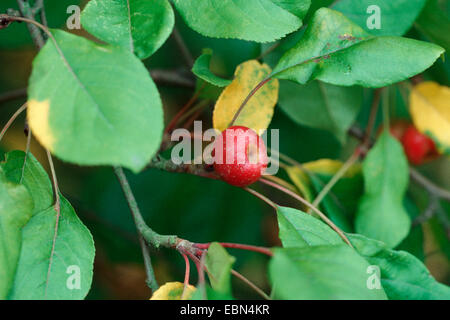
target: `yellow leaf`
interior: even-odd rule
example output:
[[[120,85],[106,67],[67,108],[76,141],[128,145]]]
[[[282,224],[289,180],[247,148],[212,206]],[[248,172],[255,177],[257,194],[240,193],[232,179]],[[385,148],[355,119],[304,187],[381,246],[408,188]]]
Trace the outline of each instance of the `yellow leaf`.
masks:
[[[31,100],[27,102],[27,116],[28,120],[31,130],[40,143],[46,148],[51,151],[53,151],[53,147],[55,140],[50,128],[49,123],[49,111],[50,105],[48,99],[41,102],[36,100]]]
[[[293,166],[286,168],[286,171],[289,177],[305,199],[310,202],[313,200],[312,195],[309,177],[308,178],[307,174],[303,171],[299,167]]]
[[[414,123],[417,129],[423,133],[429,135],[435,142],[438,149],[441,153],[450,153],[450,88],[446,86],[442,86],[434,82],[430,81],[421,83],[414,87],[410,94],[410,112]]]
[[[190,285],[186,286],[186,291],[183,298],[182,296],[184,288],[184,284],[180,282],[167,282],[157,290],[153,294],[150,300],[188,300],[192,295],[196,289],[194,286]]]
[[[326,159],[320,159],[312,162],[304,163],[303,166],[304,170],[298,167],[294,166],[286,168],[289,177],[305,198],[305,199],[309,201],[313,201],[312,187],[311,182],[306,172],[310,172],[313,174],[320,174],[332,177],[342,166],[344,163],[338,160]],[[349,168],[343,177],[346,178],[350,178],[361,172],[361,167],[358,163]]]
[[[336,174],[342,166],[343,162],[338,160],[326,159],[320,159],[315,161],[309,162],[304,164],[304,168],[317,174],[332,175]],[[355,164],[349,168],[343,176],[344,177],[350,178],[360,173],[361,169],[360,164]]]
[[[239,65],[236,70],[233,82],[224,89],[216,103],[213,115],[213,125],[215,129],[222,131],[228,128],[236,112],[244,100],[256,85],[266,78],[271,72],[270,67],[265,64],[261,64],[256,60],[249,60]],[[271,121],[276,103],[278,98],[278,92],[279,84],[277,79],[273,79],[261,87],[250,99],[241,112],[233,125],[239,125],[249,127],[259,134],[267,128]]]

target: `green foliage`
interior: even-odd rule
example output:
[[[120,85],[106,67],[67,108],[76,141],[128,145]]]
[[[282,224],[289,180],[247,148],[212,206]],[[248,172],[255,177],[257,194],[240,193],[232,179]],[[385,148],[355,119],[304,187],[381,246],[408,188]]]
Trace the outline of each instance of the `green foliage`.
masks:
[[[27,189],[33,200],[34,206],[33,215],[50,207],[53,202],[53,194],[50,180],[47,174],[35,157],[29,152],[25,160],[25,152],[16,150],[6,153],[6,161],[0,164],[8,180],[18,184],[23,184]]]
[[[356,206],[357,204],[355,200],[359,199],[363,192],[363,181],[361,174],[359,174],[352,177],[347,177],[341,178],[322,201],[321,206],[330,219],[340,228],[344,231],[349,232],[353,231],[353,220],[356,213]],[[319,174],[314,176],[310,175],[310,179],[314,188],[317,193],[323,189],[323,186],[331,180],[332,176],[325,177]]]
[[[233,81],[221,78],[212,73],[210,69],[210,63],[212,55],[212,49],[204,49],[203,54],[199,57],[197,59],[192,69],[192,71],[196,76],[213,85],[219,87],[224,87],[228,85]]]
[[[356,250],[371,264],[379,266],[381,270],[381,282],[389,299],[406,300],[419,300],[450,299],[450,287],[438,283],[430,274],[424,265],[416,258],[412,255],[404,251],[397,251],[391,250],[382,242],[370,239],[360,235],[351,235],[350,239]]]
[[[81,222],[69,202],[61,195],[61,210],[59,215],[53,206],[34,215],[22,231],[23,243],[13,287],[9,299],[21,300],[26,299],[83,299],[89,291],[92,282],[94,254],[95,252],[93,240],[88,230]],[[77,285],[77,279],[73,279],[73,284],[70,277],[73,273],[74,277],[79,273],[80,279],[79,289]],[[75,285],[76,290],[70,286]]]
[[[25,187],[8,181],[2,169],[0,167],[0,224],[1,228],[0,239],[0,300],[6,299],[13,284],[15,274],[19,259],[20,251],[22,243],[22,236],[21,231],[31,217],[33,208],[33,202]]]
[[[447,32],[443,32],[443,30],[450,30],[450,16],[447,10],[447,15],[444,8],[445,3],[441,1],[437,0],[428,0],[423,11],[416,21],[416,27],[428,37],[429,39],[445,48],[448,52],[450,49],[450,34]],[[442,2],[444,5],[441,5]]]
[[[345,244],[338,245],[325,245],[297,248],[276,249],[275,254],[269,265],[270,276],[275,289],[275,297],[283,299],[387,299],[383,288],[372,290],[366,286],[368,262]]]
[[[381,272],[380,279],[385,292],[389,299],[449,299],[450,288],[437,282],[430,274],[422,262],[412,255],[404,251],[391,250],[387,245],[380,241],[370,239],[358,234],[346,234],[357,253],[371,265],[379,266]],[[294,252],[299,249],[295,248],[309,245],[312,253],[317,248],[339,248],[344,244],[332,229],[317,219],[297,210],[291,209],[289,211],[292,217],[288,226],[284,217],[279,214],[280,236],[283,246]],[[292,266],[294,257],[290,259],[282,258],[282,262],[278,262],[281,268],[285,268],[284,273],[291,275],[297,272],[297,267]],[[320,279],[324,267],[328,263],[324,263],[316,268],[321,271],[316,277]],[[353,272],[349,272],[340,276],[344,279],[353,277]],[[286,292],[287,298],[293,298],[296,294],[294,289],[290,292]],[[297,252],[298,256],[302,259],[309,260],[304,256],[304,252]],[[303,270],[305,275],[311,275],[310,271]],[[333,298],[331,294],[322,298],[326,299]],[[335,259],[325,260],[322,261],[334,261],[331,265],[335,265]],[[368,276],[366,274],[363,281],[365,285]],[[310,239],[309,243],[299,239]],[[309,281],[315,281],[314,277]],[[321,249],[326,252],[326,249]]]
[[[147,58],[155,52],[167,39],[171,33],[174,25],[174,14],[171,6],[167,0],[154,0],[150,1],[134,0],[125,1],[105,0],[92,0],[86,6],[82,13],[81,20],[83,27],[89,32],[98,38],[108,43],[122,47],[132,51],[141,59]]]
[[[83,299],[89,291],[91,285],[95,250],[92,238],[88,230],[79,219],[69,202],[60,194],[60,213],[53,204],[52,187],[48,177],[42,167],[33,155],[29,153],[24,166],[25,153],[21,151],[12,151],[7,154],[6,161],[1,165],[7,178],[11,181],[23,184],[20,188],[25,189],[29,201],[25,198],[16,203],[22,206],[22,211],[29,203],[33,217],[14,230],[18,231],[19,241],[13,235],[9,236],[20,245],[20,257],[18,256],[17,270],[13,274],[14,282],[9,295],[9,299]],[[73,289],[67,284],[72,284],[69,278],[71,273],[70,267],[74,267],[80,275],[79,288]],[[15,213],[18,219],[22,216],[10,208],[11,212]],[[0,265],[5,265],[0,260]],[[73,283],[77,286],[77,280]],[[35,202],[33,211],[33,201]]]
[[[60,50],[50,40],[35,58],[28,92],[29,100],[37,102],[35,114],[33,104],[29,106],[30,125],[39,140],[57,156],[66,161],[86,165],[121,165],[137,172],[147,164],[158,149],[162,138],[163,116],[159,94],[148,72],[139,60],[126,50],[110,46],[101,46],[77,36],[56,30],[53,32]]]
[[[186,0],[174,0],[174,4],[177,9],[185,21],[192,29],[205,36],[212,37],[240,39],[261,42],[269,42],[280,38],[296,30],[302,26],[302,19],[306,12],[309,6],[310,0],[291,0],[287,1],[261,0],[250,1],[246,0],[210,0],[206,1]]]
[[[100,165],[125,167],[136,173],[171,153],[161,146],[164,124],[163,104],[169,121],[188,100],[195,102],[176,124],[190,129],[188,120],[204,120],[203,130],[223,121],[226,126],[247,94],[250,99],[244,112],[247,123],[280,130],[281,166],[283,170],[273,180],[312,201],[343,165],[337,159],[353,153],[357,142],[347,139],[348,131],[357,121],[363,133],[373,102],[373,88],[384,87],[420,74],[411,81],[432,80],[445,93],[450,64],[440,61],[427,71],[449,46],[449,6],[442,0],[339,0],[92,0],[83,2],[82,25],[94,41],[53,28],[46,44],[34,59],[32,66],[10,57],[34,56],[27,24],[14,22],[0,31],[0,60],[0,103],[4,103],[3,91],[24,86],[30,71],[26,122],[34,138],[61,160],[83,166]],[[420,198],[408,180],[410,170],[401,146],[388,132],[383,132],[365,156],[361,172],[359,164],[353,165],[320,201],[320,209],[343,231],[352,244],[348,245],[334,229],[313,214],[276,204],[279,239],[284,247],[271,249],[273,257],[238,250],[233,258],[218,242],[212,242],[204,260],[209,282],[199,284],[190,299],[232,299],[243,294],[231,285],[232,268],[238,269],[266,292],[276,299],[450,299],[450,288],[434,279],[424,264],[430,246],[450,257],[447,226],[449,217],[447,204],[438,199],[439,207],[425,227],[413,223],[429,216],[422,211],[433,196],[433,187],[418,185]],[[60,193],[55,200],[51,179],[33,154],[11,150],[0,165],[0,299],[84,299],[91,289],[95,249],[91,233],[78,217],[68,198],[92,231],[99,251],[99,273],[89,299],[128,289],[118,281],[104,282],[129,269],[137,278],[145,274],[135,226],[122,192],[109,167],[104,169],[67,166],[55,162],[62,190],[67,191],[67,199]],[[244,191],[215,180],[151,170],[127,176],[143,217],[158,233],[176,235],[193,242],[223,241],[259,245],[278,245],[272,209]],[[247,69],[244,82],[235,75],[234,79],[243,89],[220,107],[226,112],[212,120],[211,108],[241,65],[264,63],[265,74],[280,79],[279,98],[274,90],[269,103],[283,109],[266,118],[258,94],[268,89],[267,84],[248,95],[260,80],[255,67]],[[381,102],[384,120],[409,117],[408,100],[409,85],[390,87]],[[164,249],[151,258],[158,278],[182,277],[184,264],[171,264],[176,252]],[[49,27],[62,27],[69,14],[66,7],[81,1],[59,0],[45,7]],[[10,130],[12,141],[0,146],[1,152],[23,144],[23,123],[14,123]],[[184,284],[171,281],[159,298],[180,299]],[[423,168],[429,178],[448,169],[443,160],[428,162]],[[381,9],[381,29],[369,29],[371,4]],[[175,171],[170,164],[168,171],[211,174],[208,167],[179,166]],[[45,24],[34,0],[24,1],[25,14],[33,13],[36,20]],[[19,7],[16,0],[2,1],[0,13]],[[277,204],[289,199],[255,188]],[[9,115],[13,102],[0,109],[0,116]],[[374,115],[375,129],[381,122],[380,112]],[[438,94],[430,91],[425,100],[437,99]],[[175,15],[178,35],[170,37],[175,25]],[[444,176],[436,185],[448,186]],[[197,58],[189,74],[191,56]],[[14,48],[28,45],[23,52]],[[399,37],[407,32],[410,39]],[[282,180],[289,177],[294,185]],[[270,140],[268,147],[276,151]]]
[[[312,246],[324,244],[341,244],[342,240],[337,233],[331,230],[331,228],[312,216],[295,209],[286,207],[278,207],[277,213],[279,228],[279,235],[283,245],[283,247],[291,247]]]
[[[211,276],[210,279],[212,287],[215,291],[224,295],[231,295],[231,270],[233,265],[235,261],[235,258],[229,255],[225,249],[218,243],[212,243],[208,250],[206,257],[205,265]]]
[[[341,0],[331,7],[335,10],[342,12],[343,14],[368,32],[375,35],[393,35],[400,36],[406,33],[410,28],[424,6],[426,0],[397,0],[393,1],[389,0],[380,0],[376,1],[370,0]],[[375,15],[375,11],[368,12],[368,8],[372,5],[376,5],[379,9],[380,28],[369,29],[367,26],[367,22],[374,13]]]
[[[327,130],[333,133],[342,144],[346,139],[347,131],[355,120],[362,104],[362,89],[359,87],[343,87],[331,85],[320,81],[313,81],[303,86],[290,82],[281,82],[279,102],[280,106],[287,114],[291,118],[297,123],[315,128]]]
[[[290,80],[303,84],[314,78],[329,83],[339,85],[360,85],[366,87],[382,87],[406,79],[428,68],[443,53],[443,49],[436,45],[411,39],[396,37],[373,37],[338,12],[325,8],[320,8],[316,13],[300,41],[291,49],[284,54],[273,71],[272,75],[277,78]]]
[[[376,144],[369,152],[363,164],[363,170],[365,190],[365,195],[361,198],[355,222],[355,227],[357,232],[372,238],[383,241],[390,247],[394,247],[400,243],[408,234],[411,226],[411,221],[403,205],[403,200],[408,184],[409,179],[408,164],[401,145],[388,132],[384,132],[378,139]]]

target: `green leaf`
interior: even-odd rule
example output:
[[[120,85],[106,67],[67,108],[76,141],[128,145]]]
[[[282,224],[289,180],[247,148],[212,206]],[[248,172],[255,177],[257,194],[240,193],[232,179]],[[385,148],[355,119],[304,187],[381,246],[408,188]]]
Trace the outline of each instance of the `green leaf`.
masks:
[[[227,295],[231,295],[231,270],[233,265],[235,261],[235,258],[229,255],[225,249],[221,245],[217,243],[212,243],[207,252],[206,258],[205,265],[211,275],[210,279],[211,283],[213,289],[218,292]]]
[[[174,14],[171,6],[167,0],[154,0],[150,1],[142,0],[91,0],[86,6],[81,16],[81,21],[84,28],[89,32],[101,40],[127,49],[133,52],[141,59],[147,58],[160,48],[170,35],[174,26]]]
[[[386,295],[382,288],[378,289],[368,289],[367,284],[368,277],[367,272],[369,265],[366,261],[347,245],[323,245],[311,247],[276,249],[274,256],[271,260],[269,266],[270,277],[275,289],[275,296],[280,299],[386,299]]]
[[[389,36],[378,37],[372,36],[353,23],[340,13],[331,9],[321,8],[316,13],[300,41],[291,49],[284,54],[271,74],[277,78],[290,80],[303,84],[313,79],[321,80],[328,83],[347,86],[356,85],[367,87],[382,87],[403,80],[423,71],[433,64],[436,59],[445,51],[436,45],[411,39]]]
[[[303,1],[305,0],[271,0],[273,3],[297,16],[302,20],[305,16],[309,9],[311,4],[311,0]]]
[[[279,105],[286,114],[297,123],[315,128],[322,129],[332,132],[341,143],[345,142],[348,130],[356,118],[362,104],[362,89],[359,87],[343,87],[327,84],[320,81],[313,81],[303,86],[287,81],[280,83]]]
[[[196,76],[218,87],[224,87],[228,85],[233,81],[221,78],[217,76],[210,71],[210,63],[212,56],[212,49],[204,49],[202,54],[195,62],[192,71]]]
[[[416,258],[412,255],[404,251],[397,251],[391,250],[382,242],[366,238],[360,235],[351,235],[350,240],[358,251],[370,264],[379,266],[381,273],[381,283],[389,299],[414,300],[443,299],[447,300],[450,299],[450,287],[444,285],[437,282],[431,275],[425,266]]]
[[[25,152],[17,150],[6,153],[6,157],[5,162],[1,163],[0,164],[4,171],[7,178],[11,181],[18,184],[23,184],[29,192],[33,200],[34,206],[33,214],[35,214],[50,207],[53,202],[53,195],[51,182],[47,174],[35,157],[29,152],[25,162]]]
[[[234,299],[231,294],[232,293],[225,293],[217,291],[212,288],[209,285],[205,285],[205,290],[203,290],[199,288],[198,287],[190,298],[190,300],[234,300]]]
[[[277,211],[279,230],[279,236],[284,247],[294,247],[313,246],[327,244],[341,244],[343,242],[339,235],[328,226],[321,221],[299,210],[286,207],[278,207]]]
[[[85,39],[62,31],[53,30],[58,45],[58,49],[52,41],[48,41],[35,59],[28,89],[28,117],[31,129],[41,143],[54,154],[63,160],[82,165],[117,165],[129,168],[136,172],[144,168],[158,149],[161,141],[163,128],[163,113],[159,94],[148,72],[143,65],[131,52],[118,47],[98,45]]]
[[[343,0],[335,3],[332,7],[333,9],[341,12],[352,21],[368,32],[375,35],[391,35],[400,36],[406,33],[410,28],[424,6],[426,0],[376,0]],[[369,29],[367,24],[371,22],[371,18],[375,12],[371,11],[370,13],[366,12],[371,5],[375,5],[379,8],[380,24],[380,28]]]
[[[450,50],[450,32],[443,32],[443,30],[450,30],[450,17],[444,9],[444,5],[449,5],[444,2],[440,2],[443,4],[442,6],[438,0],[428,0],[423,10],[417,20],[415,26],[430,39],[443,47],[448,51]]]
[[[411,226],[411,220],[403,206],[403,199],[408,185],[409,175],[409,170],[407,161],[400,143],[387,132],[383,132],[379,137],[375,145],[369,152],[363,164],[363,172],[365,187],[365,193],[360,201],[355,223],[355,227],[357,232],[367,236],[384,242],[390,247],[394,247],[400,243],[408,234]]]
[[[59,216],[53,206],[33,216],[22,231],[23,241],[16,275],[10,297],[17,300],[30,299],[83,299],[89,291],[92,282],[93,264],[95,250],[91,234],[78,218],[69,202],[61,195],[61,211]],[[79,284],[77,281],[79,274]]]
[[[283,37],[287,34],[299,29],[302,25],[302,19],[306,12],[309,6],[310,0],[292,0],[286,1],[272,0],[256,0],[252,1],[244,0],[208,0],[204,1],[192,0],[174,0],[174,5],[190,28],[205,36],[220,38],[230,38],[261,42],[269,42]]]
[[[33,202],[27,190],[24,186],[18,185],[8,181],[2,169],[0,168],[0,259],[0,300],[6,299],[13,284],[15,274],[18,263],[20,253],[22,238],[22,229],[31,217],[33,208]]]
[[[21,151],[11,151],[6,156],[6,162],[1,164],[7,178],[14,182],[20,182],[27,190],[35,204],[32,217],[25,226],[18,229],[22,239],[22,247],[13,286],[10,295],[11,299],[83,299],[91,287],[93,263],[95,251],[92,238],[88,230],[78,218],[69,202],[61,195],[61,206],[59,215],[53,204],[53,197],[52,186],[48,176],[40,164],[30,152],[24,165],[25,153]],[[67,284],[78,284],[70,279],[71,272],[76,272],[80,270],[80,287],[71,287]]]

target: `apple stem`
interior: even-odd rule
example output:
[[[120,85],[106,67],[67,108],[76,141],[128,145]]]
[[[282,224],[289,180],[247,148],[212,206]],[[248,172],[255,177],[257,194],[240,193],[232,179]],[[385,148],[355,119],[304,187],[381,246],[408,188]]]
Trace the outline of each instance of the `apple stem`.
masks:
[[[250,99],[261,87],[272,79],[271,77],[267,77],[255,86],[252,90],[247,96],[242,103],[234,115],[228,127],[232,127],[239,116],[243,109]]]
[[[270,186],[279,190],[292,197],[311,209],[319,215],[321,219],[325,221],[350,247],[354,247],[352,245],[342,230],[338,227],[323,213],[309,202],[297,194],[280,185],[277,184],[269,180],[263,178],[259,180],[259,181]]]
[[[186,254],[181,252],[180,253],[184,259],[185,263],[185,274],[183,291],[181,296],[181,300],[183,300],[184,297],[188,286],[189,285],[190,271],[190,262]]]
[[[273,255],[272,251],[268,248],[257,246],[248,245],[235,243],[222,243],[220,242],[219,244],[224,247],[227,248],[239,249],[244,250],[261,253],[266,255],[271,256]],[[208,249],[211,244],[212,243],[207,243],[203,244],[196,244],[192,245],[196,248],[201,249]]]

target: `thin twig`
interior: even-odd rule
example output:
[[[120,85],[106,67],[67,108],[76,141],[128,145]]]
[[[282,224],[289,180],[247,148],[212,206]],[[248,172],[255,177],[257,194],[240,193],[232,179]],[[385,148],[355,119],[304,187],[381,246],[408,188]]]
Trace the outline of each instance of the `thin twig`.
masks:
[[[143,218],[128,181],[121,167],[114,167],[114,171],[119,181],[126,199],[136,225],[138,231],[144,238],[147,242],[157,248],[161,246],[172,248],[175,248],[179,239],[175,236],[160,235],[151,229],[145,222]]]
[[[228,248],[244,250],[256,252],[264,254],[269,256],[273,256],[273,252],[268,248],[264,247],[249,245],[234,243],[226,243],[220,242],[219,244],[223,247]],[[210,247],[211,243],[199,244],[201,243],[194,243],[193,246],[200,249],[207,249]]]
[[[275,210],[277,210],[278,205],[274,202],[260,193],[250,188],[246,187],[245,186],[244,190],[252,194],[263,201],[271,206]]]
[[[429,193],[437,195],[438,197],[450,202],[450,192],[440,187],[435,184],[430,180],[424,176],[418,171],[414,167],[410,166],[409,169],[411,179],[425,188]],[[362,141],[364,139],[364,135],[361,129],[355,126],[354,126],[349,129],[348,134]],[[370,141],[369,145],[373,145],[373,141]]]
[[[277,189],[283,192],[297,200],[313,210],[313,211],[319,215],[319,217],[327,223],[349,246],[353,247],[352,245],[342,230],[338,227],[323,213],[316,207],[306,200],[299,195],[273,182],[263,178],[259,180],[259,181]]]
[[[358,148],[352,155],[341,167],[325,186],[323,188],[319,193],[312,203],[313,207],[318,207],[321,202],[331,190],[340,179],[345,175],[349,168],[353,166],[359,158],[360,154],[360,149]]]
[[[31,129],[28,129],[27,136],[26,148],[25,153],[24,162],[22,166],[21,173],[21,177],[19,182],[21,185],[25,174],[25,170],[28,158],[30,152],[30,148],[31,142],[32,133]]]
[[[18,89],[0,94],[0,104],[2,103],[21,98],[25,98],[27,95],[27,89],[25,88],[20,88],[22,89]]]
[[[412,224],[414,226],[421,224],[429,220],[433,216],[437,209],[439,205],[439,198],[435,196],[431,196],[429,203],[427,207],[424,212],[415,219]]]
[[[17,2],[21,15],[27,20],[21,20],[27,22],[27,26],[29,30],[29,32],[36,47],[39,49],[43,47],[45,43],[44,39],[39,29],[39,26],[38,26],[30,21],[34,21],[34,16],[33,11],[28,2],[29,1],[17,0]]]
[[[0,133],[0,141],[1,141],[6,132],[15,120],[27,107],[27,103],[24,103],[13,115],[8,121],[5,125]]]
[[[172,35],[177,45],[188,68],[191,69],[194,63],[194,61],[193,57],[188,48],[177,28],[174,28],[173,31]]]
[[[193,89],[195,88],[195,80],[190,77],[186,75],[180,70],[166,70],[154,69],[150,71],[150,74],[155,83],[162,85],[166,85],[182,87]]]
[[[373,100],[371,106],[370,113],[368,121],[368,125],[367,125],[365,133],[365,137],[363,141],[363,145],[367,147],[369,145],[371,138],[372,133],[376,119],[376,117],[381,97],[381,90],[383,89],[377,89],[374,91],[374,95]]]
[[[253,95],[265,84],[271,80],[272,78],[269,76],[257,84],[251,91],[244,100],[235,113],[229,125],[227,126],[229,127],[233,126],[240,114],[243,110],[245,106]]]
[[[188,285],[189,287],[190,271],[190,262],[186,254],[181,252],[180,253],[184,259],[185,263],[185,274],[183,291],[181,296],[181,300],[183,300],[184,297],[187,290]]]
[[[152,265],[151,258],[148,246],[144,238],[139,233],[139,242],[141,247],[144,263],[145,268],[147,277],[146,282],[147,286],[154,292],[159,288],[159,286],[156,279]]]
[[[231,273],[233,275],[245,283],[250,287],[262,297],[266,300],[272,300],[264,291],[257,286],[244,276],[238,272],[233,269],[232,268]]]
[[[47,296],[48,285],[55,252],[56,243],[58,232],[61,213],[60,191],[54,166],[52,157],[48,149],[46,149],[47,158],[50,166],[51,174],[53,182],[55,202],[54,207],[56,214],[56,218],[53,238],[52,243],[52,247],[50,255],[45,286],[45,292],[44,296]]]

